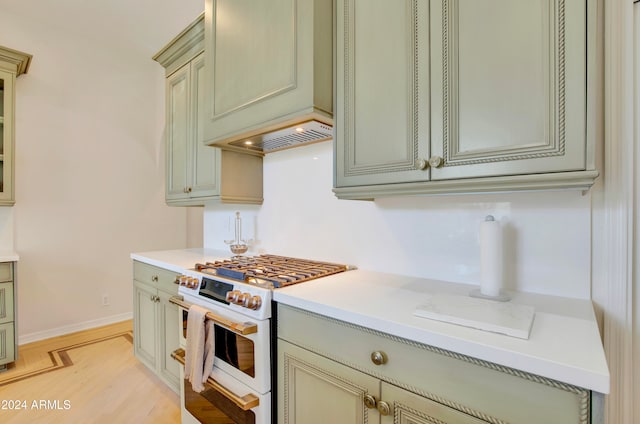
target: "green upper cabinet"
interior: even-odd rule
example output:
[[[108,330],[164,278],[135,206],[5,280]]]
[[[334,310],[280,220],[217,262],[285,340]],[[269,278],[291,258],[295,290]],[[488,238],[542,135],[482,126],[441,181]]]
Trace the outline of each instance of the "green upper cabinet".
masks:
[[[202,112],[205,105],[205,94],[204,21],[204,13],[153,58],[166,68],[166,126],[165,130],[166,164],[166,201],[168,205],[187,206],[201,205],[210,200],[232,203],[262,203],[262,160],[261,156],[222,151],[218,148],[209,147],[201,143],[203,130]]]
[[[454,0],[389,2],[364,0],[336,0],[337,43],[336,68],[337,82],[335,164],[335,192],[338,197],[362,199],[388,195],[566,188],[588,189],[598,174],[595,167],[595,124],[587,121],[587,114],[593,110],[596,62],[596,0]]]
[[[32,56],[28,54],[0,46],[0,205],[7,206],[12,206],[15,202],[14,187],[14,154],[15,96],[14,92],[16,77],[28,71]]]
[[[247,0],[205,0],[206,106],[202,141],[208,144],[235,140],[313,119],[329,124],[333,124],[333,25],[332,0],[273,0],[266,2]]]

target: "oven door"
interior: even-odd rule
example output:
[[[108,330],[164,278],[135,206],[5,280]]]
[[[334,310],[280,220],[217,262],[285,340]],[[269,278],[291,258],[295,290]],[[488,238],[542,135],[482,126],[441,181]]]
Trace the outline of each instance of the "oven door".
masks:
[[[193,391],[191,383],[184,378],[184,350],[178,349],[172,355],[181,365],[181,418],[183,424],[207,423],[222,424],[267,424],[271,422],[270,415],[271,400],[269,393],[263,395],[255,393],[249,388],[218,370],[215,371],[205,384],[205,389],[200,393]],[[224,385],[219,382],[224,380]]]
[[[260,393],[268,393],[271,389],[270,327],[269,320],[259,320],[247,322],[246,317],[234,311],[217,308],[213,305],[202,305],[208,309],[213,317],[214,324],[214,341],[215,351],[214,368],[219,369],[249,387]],[[182,347],[186,347],[186,336],[188,316],[187,304],[196,303],[198,299],[191,299],[184,295],[184,300],[179,301],[172,297],[171,302],[180,305],[181,328],[180,343]],[[248,325],[247,334],[242,334]]]

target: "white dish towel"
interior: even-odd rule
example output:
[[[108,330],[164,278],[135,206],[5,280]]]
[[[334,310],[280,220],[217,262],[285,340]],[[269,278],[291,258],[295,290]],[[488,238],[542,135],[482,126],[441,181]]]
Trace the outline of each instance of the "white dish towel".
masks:
[[[187,323],[186,351],[185,356],[185,377],[191,382],[193,391],[198,393],[204,390],[204,383],[212,372],[215,354],[214,335],[214,323],[210,320],[206,320],[207,309],[197,305],[192,305],[189,309]]]

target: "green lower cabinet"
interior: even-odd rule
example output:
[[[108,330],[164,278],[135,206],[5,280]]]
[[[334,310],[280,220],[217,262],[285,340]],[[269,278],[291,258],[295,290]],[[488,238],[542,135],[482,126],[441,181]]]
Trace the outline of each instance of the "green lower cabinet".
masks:
[[[177,393],[179,393],[180,374],[179,364],[170,357],[170,353],[179,347],[179,311],[177,306],[169,302],[169,298],[177,294],[177,286],[173,282],[178,275],[169,271],[134,261],[133,299],[134,325],[134,355]]]
[[[0,370],[6,369],[7,364],[14,362],[17,358],[18,354],[17,349],[17,343],[15,325],[16,314],[15,309],[15,292],[14,287],[15,279],[13,262],[0,263]]]
[[[389,424],[395,423],[464,424],[586,424],[603,422],[600,408],[602,396],[585,389],[441,349],[400,338],[381,332],[283,305],[278,305],[278,422],[282,424],[359,423]]]
[[[340,424],[376,423],[387,424],[401,423],[426,424],[454,423],[459,424],[478,424],[487,422],[473,417],[400,388],[386,383],[376,378],[281,340],[278,345],[280,354],[279,368],[280,406],[279,416],[282,423],[317,424],[331,423]]]

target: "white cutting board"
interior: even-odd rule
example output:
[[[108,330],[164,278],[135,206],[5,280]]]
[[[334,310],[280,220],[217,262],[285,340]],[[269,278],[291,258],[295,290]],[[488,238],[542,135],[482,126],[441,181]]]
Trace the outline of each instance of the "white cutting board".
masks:
[[[432,296],[423,304],[418,306],[414,312],[415,316],[461,325],[477,329],[506,335],[528,340],[535,313],[534,307],[516,304],[509,302],[502,302],[459,295],[447,295],[437,294]]]

